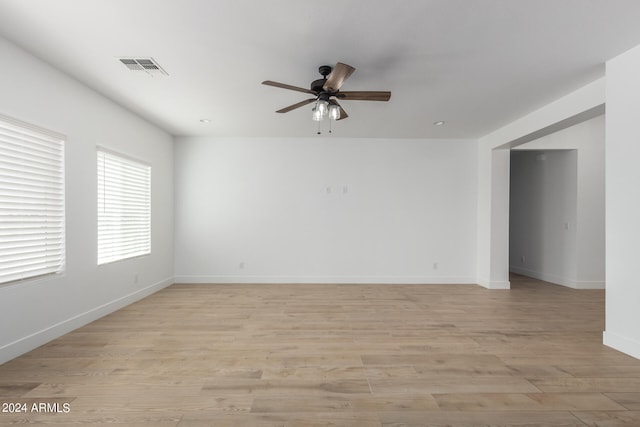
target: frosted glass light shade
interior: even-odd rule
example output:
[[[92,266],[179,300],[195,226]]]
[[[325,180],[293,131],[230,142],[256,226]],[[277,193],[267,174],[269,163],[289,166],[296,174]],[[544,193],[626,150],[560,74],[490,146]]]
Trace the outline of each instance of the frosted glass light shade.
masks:
[[[333,104],[329,106],[329,118],[333,120],[338,120],[340,117],[340,109],[338,105],[333,105]]]
[[[316,121],[321,121],[323,118],[323,116],[320,111],[316,106],[312,111],[313,112],[312,117],[313,120]]]
[[[317,103],[316,109],[318,109],[320,113],[323,118],[327,115],[329,105],[327,101],[321,100]]]

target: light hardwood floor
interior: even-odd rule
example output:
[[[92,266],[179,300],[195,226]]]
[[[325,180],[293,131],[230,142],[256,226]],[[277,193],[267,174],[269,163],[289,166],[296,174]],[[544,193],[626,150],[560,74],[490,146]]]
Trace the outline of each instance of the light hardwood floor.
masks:
[[[514,275],[510,291],[489,290],[470,285],[175,285],[0,366],[0,402],[27,403],[29,414],[0,414],[0,425],[22,423],[176,427],[215,426],[640,426],[640,361],[601,345],[604,322],[604,291],[577,291]],[[30,413],[32,403],[43,403],[68,405],[69,413]]]

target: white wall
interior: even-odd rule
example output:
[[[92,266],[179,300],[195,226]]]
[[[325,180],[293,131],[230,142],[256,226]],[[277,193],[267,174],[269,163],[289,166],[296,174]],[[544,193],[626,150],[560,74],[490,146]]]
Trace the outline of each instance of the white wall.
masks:
[[[576,281],[577,260],[576,245],[577,191],[577,151],[512,151],[511,158],[510,216],[510,270],[517,273],[559,284],[568,285]]]
[[[298,139],[247,139],[179,138],[176,142],[176,282],[361,282],[396,283],[475,283],[476,141],[349,139],[319,137]]]
[[[613,59],[607,63],[606,168],[606,251],[607,255],[606,266],[606,330],[604,334],[604,343],[640,359],[640,276],[638,272],[638,243],[640,239],[640,169],[638,160],[640,156],[640,74],[640,46]]]
[[[67,135],[65,149],[66,177],[66,270],[62,275],[0,286],[0,363],[14,357],[171,283],[173,278],[173,144],[171,136],[135,116],[84,86],[60,73],[4,39],[0,38],[0,114],[8,116]],[[152,255],[97,267],[96,262],[96,196],[96,145],[102,145],[148,162],[152,164]]]
[[[477,186],[478,196],[477,219],[477,269],[477,283],[488,288],[509,288],[509,264],[508,260],[509,244],[509,149],[597,116],[604,112],[605,82],[603,78],[589,84],[479,139],[478,144],[478,165]]]
[[[545,253],[549,260],[543,264],[531,257],[526,257],[524,264],[520,258],[527,249],[527,241],[522,234],[527,232],[523,226],[514,225],[514,201],[513,196],[517,191],[511,190],[511,211],[510,242],[511,249],[510,266],[511,271],[575,288],[584,289],[605,288],[605,189],[604,170],[605,122],[604,115],[591,119],[527,143],[517,146],[512,150],[548,150],[569,149],[576,150],[577,172],[572,164],[568,166],[577,174],[566,178],[571,181],[571,189],[574,181],[576,194],[572,192],[566,197],[557,197],[556,191],[567,190],[568,181],[560,186],[550,186],[544,199],[553,204],[553,198],[565,201],[572,200],[575,205],[571,208],[571,212],[575,212],[575,218],[553,224],[545,221],[547,235],[554,227],[560,227],[555,237],[567,238],[572,236],[575,253],[561,257],[560,246],[542,243],[546,246]],[[548,152],[547,163],[534,162],[535,152],[530,154],[529,165],[534,165],[550,167],[554,157],[553,151]],[[554,181],[562,178],[557,174],[562,174],[570,169],[561,167],[555,173]],[[552,218],[559,219],[569,211],[551,212]],[[550,268],[561,259],[566,263],[573,259],[572,265],[566,264],[561,268],[557,266]],[[529,232],[532,243],[545,234]],[[519,171],[514,169],[512,155],[512,184]],[[550,243],[554,238],[552,233],[548,237]],[[529,247],[528,251],[536,251],[536,247]],[[564,222],[568,222],[568,229],[564,228]],[[555,203],[558,208],[565,203]]]

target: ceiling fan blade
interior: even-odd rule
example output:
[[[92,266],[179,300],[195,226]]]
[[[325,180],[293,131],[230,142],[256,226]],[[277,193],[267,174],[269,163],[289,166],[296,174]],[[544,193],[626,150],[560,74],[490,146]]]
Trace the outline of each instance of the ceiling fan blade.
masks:
[[[298,108],[316,101],[316,98],[311,98],[306,100],[305,100],[289,106],[276,111],[278,113],[285,113]]]
[[[332,99],[328,102],[330,102],[330,104],[336,105],[339,107],[340,111],[340,117],[336,120],[341,120],[349,117],[349,116],[343,108],[336,100]]]
[[[386,91],[346,91],[344,92],[340,92],[334,95],[342,100],[353,100],[376,101],[389,101],[392,92]]]
[[[334,92],[338,91],[344,82],[355,70],[355,68],[349,65],[342,63],[338,62],[331,72],[328,76],[326,81],[323,86],[323,89],[330,92]]]
[[[308,89],[303,88],[286,84],[276,82],[267,80],[262,82],[263,85],[271,86],[290,90],[316,95],[316,93]]]

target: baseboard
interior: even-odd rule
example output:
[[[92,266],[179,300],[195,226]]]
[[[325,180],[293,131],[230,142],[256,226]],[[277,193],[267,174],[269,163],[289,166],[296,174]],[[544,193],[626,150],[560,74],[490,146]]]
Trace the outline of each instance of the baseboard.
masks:
[[[640,359],[640,341],[626,337],[613,333],[609,331],[603,331],[603,344],[608,346],[614,349],[624,353],[637,359]]]
[[[173,277],[163,280],[127,295],[84,312],[15,341],[0,347],[0,364],[4,363],[10,360],[28,352],[48,342],[87,324],[113,312],[152,294],[174,283]]]
[[[605,281],[579,281],[547,273],[515,266],[510,266],[510,271],[516,274],[534,278],[539,280],[575,289],[605,289]]]
[[[507,290],[511,288],[510,281],[499,281],[495,280],[491,281],[486,279],[478,278],[476,282],[478,285],[483,287],[487,289],[498,290]]]
[[[586,290],[590,289],[595,290],[602,290],[606,289],[605,282],[603,281],[575,281],[574,284],[573,288],[576,289],[581,289]]]
[[[507,290],[511,289],[510,281],[491,281],[485,286],[487,289],[502,290]]]
[[[412,276],[261,276],[213,275],[179,275],[174,278],[176,283],[247,284],[268,284],[281,283],[294,284],[298,283],[303,284],[315,284],[319,283],[342,284],[355,284],[359,283],[374,284],[476,284],[475,280],[470,277],[434,277]]]

